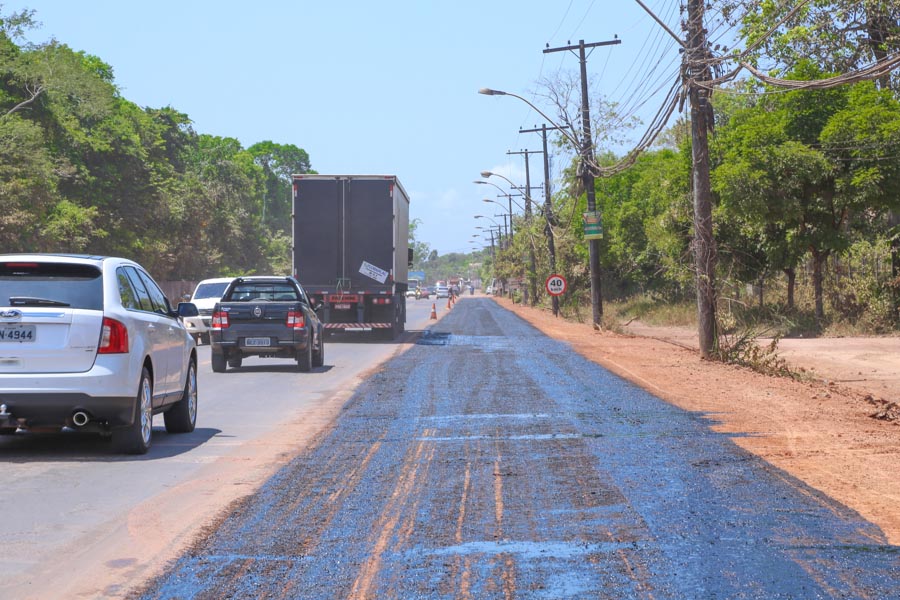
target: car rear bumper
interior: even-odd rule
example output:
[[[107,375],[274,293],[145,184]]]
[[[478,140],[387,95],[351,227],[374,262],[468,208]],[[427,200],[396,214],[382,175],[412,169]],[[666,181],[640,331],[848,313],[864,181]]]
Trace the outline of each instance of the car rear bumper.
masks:
[[[49,427],[76,426],[73,418],[77,412],[83,412],[90,423],[114,428],[129,425],[134,421],[135,396],[117,397],[98,397],[80,393],[16,393],[0,392],[0,403],[5,409],[0,412],[0,428],[20,427]]]
[[[29,427],[46,426],[72,426],[72,415],[79,411],[87,412],[90,422],[116,427],[133,423],[133,413],[138,390],[139,372],[132,372],[136,363],[130,360],[128,354],[99,355],[90,371],[75,373],[1,373],[0,378],[0,405],[6,405],[6,413],[13,417],[0,417],[0,427],[12,427],[23,419],[22,424]]]

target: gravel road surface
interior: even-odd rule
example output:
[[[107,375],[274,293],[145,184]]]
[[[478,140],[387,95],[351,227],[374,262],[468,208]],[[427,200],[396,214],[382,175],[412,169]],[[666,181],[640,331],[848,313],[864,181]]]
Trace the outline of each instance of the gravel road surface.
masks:
[[[889,545],[880,531],[857,514],[736,446],[729,438],[710,429],[714,416],[682,411],[619,378],[544,335],[487,298],[464,298],[414,345],[361,385],[329,428],[255,494],[246,499],[144,591],[143,598],[777,598],[893,598],[900,587],[900,548]]]

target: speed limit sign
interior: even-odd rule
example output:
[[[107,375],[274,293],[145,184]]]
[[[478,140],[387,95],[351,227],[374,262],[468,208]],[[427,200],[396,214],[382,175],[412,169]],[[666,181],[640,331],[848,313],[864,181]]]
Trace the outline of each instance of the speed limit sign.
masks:
[[[545,287],[548,293],[553,296],[560,296],[567,290],[567,282],[561,275],[553,274],[546,279]]]

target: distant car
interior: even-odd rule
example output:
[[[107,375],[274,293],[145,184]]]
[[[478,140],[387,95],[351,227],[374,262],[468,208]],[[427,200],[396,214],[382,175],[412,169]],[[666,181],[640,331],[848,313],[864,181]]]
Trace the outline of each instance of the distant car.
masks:
[[[202,280],[197,284],[190,301],[197,306],[200,315],[196,317],[188,317],[184,319],[186,328],[198,344],[209,344],[209,333],[214,305],[220,300],[228,284],[235,278],[215,278]]]
[[[182,320],[198,314],[195,305],[183,302],[174,310],[158,285],[140,265],[124,258],[41,254],[0,254],[0,434],[14,434],[19,429],[72,429],[110,434],[117,451],[133,454],[145,454],[151,446],[153,414],[164,413],[166,431],[173,433],[191,432],[195,429],[198,399],[196,347]]]
[[[444,285],[436,285],[435,288],[435,295],[437,299],[444,298],[449,298],[450,292],[448,286]]]

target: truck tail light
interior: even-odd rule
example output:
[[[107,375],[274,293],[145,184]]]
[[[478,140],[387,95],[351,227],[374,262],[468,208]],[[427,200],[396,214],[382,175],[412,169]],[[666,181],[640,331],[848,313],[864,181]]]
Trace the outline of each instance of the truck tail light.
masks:
[[[211,324],[212,329],[223,329],[228,328],[230,324],[229,322],[228,313],[223,311],[219,311],[213,313]]]
[[[301,329],[305,327],[305,316],[302,311],[294,311],[292,310],[287,313],[287,318],[286,323],[288,328]]]
[[[376,305],[385,305],[390,304],[392,303],[392,299],[388,297],[384,298],[374,298],[372,302]]]
[[[124,324],[116,320],[104,316],[102,323],[100,343],[98,349],[98,354],[107,354],[128,353],[129,349],[129,342],[127,329]]]

